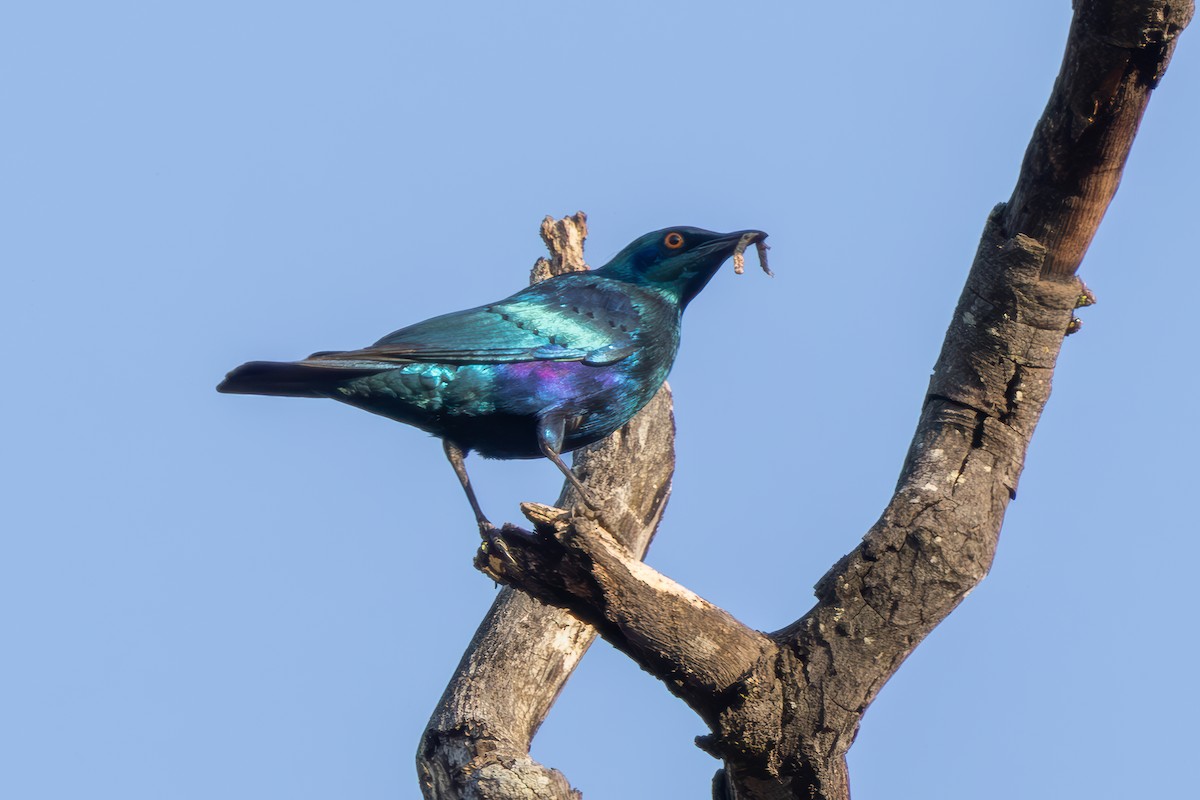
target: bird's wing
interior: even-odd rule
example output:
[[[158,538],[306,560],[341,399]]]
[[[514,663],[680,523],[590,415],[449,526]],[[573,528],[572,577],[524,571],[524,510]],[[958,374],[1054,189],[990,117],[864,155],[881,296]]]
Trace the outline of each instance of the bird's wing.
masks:
[[[351,368],[411,362],[470,363],[506,363],[543,360],[576,361],[597,365],[616,363],[636,351],[636,335],[640,319],[636,304],[618,282],[582,274],[564,276],[537,284],[497,303],[439,316],[393,332],[370,347],[355,351],[312,354],[304,363]]]

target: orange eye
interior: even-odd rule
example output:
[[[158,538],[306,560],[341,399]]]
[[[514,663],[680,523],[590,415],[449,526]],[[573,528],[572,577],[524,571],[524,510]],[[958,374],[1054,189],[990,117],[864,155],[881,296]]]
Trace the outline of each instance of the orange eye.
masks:
[[[684,237],[679,232],[669,232],[664,239],[664,245],[669,249],[675,250],[683,246],[684,242]]]

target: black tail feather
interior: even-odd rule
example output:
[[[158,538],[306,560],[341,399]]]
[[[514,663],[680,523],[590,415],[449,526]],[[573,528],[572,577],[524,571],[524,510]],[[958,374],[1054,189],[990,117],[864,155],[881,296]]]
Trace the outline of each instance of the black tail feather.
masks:
[[[253,361],[244,364],[231,371],[217,387],[217,391],[222,393],[301,397],[326,397],[341,384],[355,378],[377,373],[379,369],[361,369],[321,366],[299,362],[281,362]]]

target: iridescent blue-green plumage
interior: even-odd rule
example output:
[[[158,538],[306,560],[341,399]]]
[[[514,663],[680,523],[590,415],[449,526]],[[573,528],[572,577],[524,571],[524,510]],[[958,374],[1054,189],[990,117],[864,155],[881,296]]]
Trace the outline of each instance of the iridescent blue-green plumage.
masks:
[[[475,501],[461,458],[471,450],[495,459],[548,457],[579,485],[558,455],[602,439],[623,425],[653,397],[669,373],[679,344],[681,312],[743,241],[763,241],[767,235],[756,230],[722,234],[683,226],[645,234],[599,269],[554,277],[494,303],[433,318],[396,331],[362,350],[316,353],[299,362],[249,362],[230,372],[218,388],[219,392],[331,398],[415,426],[441,438],[482,527],[490,527]]]

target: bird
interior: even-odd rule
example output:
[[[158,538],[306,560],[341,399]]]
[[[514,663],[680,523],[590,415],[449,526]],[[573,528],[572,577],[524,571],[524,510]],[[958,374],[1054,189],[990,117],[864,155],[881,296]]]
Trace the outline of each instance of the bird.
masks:
[[[394,331],[367,348],[345,351],[321,351],[295,362],[250,361],[230,371],[216,389],[223,393],[332,399],[413,426],[441,439],[446,455],[466,495],[482,535],[486,539],[497,530],[482,511],[466,469],[465,458],[471,451],[492,459],[548,458],[563,474],[589,506],[597,507],[561,455],[605,438],[625,424],[652,399],[668,376],[679,348],[682,312],[732,255],[740,273],[742,251],[754,242],[765,272],[765,233],[756,229],[722,233],[682,225],[640,235],[600,268],[555,276],[493,303],[438,316]]]

